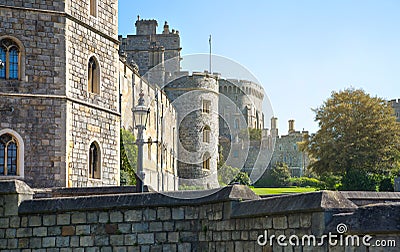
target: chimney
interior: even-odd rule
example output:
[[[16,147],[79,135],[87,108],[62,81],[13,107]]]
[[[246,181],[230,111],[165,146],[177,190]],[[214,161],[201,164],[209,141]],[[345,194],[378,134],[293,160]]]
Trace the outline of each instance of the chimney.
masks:
[[[169,26],[166,20],[164,26],[163,34],[169,34],[170,33],[169,28]]]
[[[290,120],[288,121],[289,125],[289,129],[288,131],[289,135],[290,133],[294,133],[295,131],[294,127],[294,123],[295,121],[294,120]]]
[[[278,136],[278,132],[277,123],[278,118],[274,117],[272,117],[271,120],[271,135],[274,137]]]

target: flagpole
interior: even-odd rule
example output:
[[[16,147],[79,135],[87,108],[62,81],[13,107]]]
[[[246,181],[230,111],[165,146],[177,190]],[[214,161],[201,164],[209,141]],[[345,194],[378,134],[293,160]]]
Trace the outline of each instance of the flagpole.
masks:
[[[209,50],[210,48],[209,57],[209,72],[211,75],[212,71],[211,73],[212,69],[211,67],[212,65],[212,54],[211,39],[211,35],[210,33],[209,40]]]

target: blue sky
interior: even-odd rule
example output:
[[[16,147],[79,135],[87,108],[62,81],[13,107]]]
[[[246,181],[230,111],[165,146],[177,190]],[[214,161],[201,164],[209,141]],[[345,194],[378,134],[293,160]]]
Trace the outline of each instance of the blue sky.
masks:
[[[213,53],[234,60],[249,69],[263,86],[271,102],[275,116],[279,118],[280,135],[286,133],[288,119],[296,119],[295,129],[304,129],[314,132],[319,128],[314,121],[314,114],[310,109],[320,106],[325,99],[329,97],[332,91],[336,91],[349,87],[361,88],[372,95],[388,99],[400,98],[400,1],[339,0],[331,1],[310,0],[276,1],[249,0],[245,1],[227,0],[180,1],[176,0],[162,1],[141,1],[119,0],[119,35],[135,34],[134,24],[138,15],[145,19],[157,19],[159,24],[158,32],[161,32],[164,21],[168,21],[171,29],[179,30],[181,38],[182,55],[209,52],[208,38],[211,33]]]

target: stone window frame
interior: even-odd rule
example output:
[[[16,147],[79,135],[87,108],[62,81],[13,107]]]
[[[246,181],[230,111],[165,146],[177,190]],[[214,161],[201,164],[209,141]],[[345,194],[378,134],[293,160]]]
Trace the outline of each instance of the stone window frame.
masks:
[[[211,129],[209,125],[205,125],[202,130],[203,134],[202,133],[203,137],[203,142],[206,143],[210,143],[211,135]]]
[[[91,180],[102,180],[102,150],[98,140],[92,140],[90,143],[87,153],[88,153],[88,178]],[[93,152],[96,151],[97,155],[94,159],[93,155],[96,154]],[[92,161],[92,160],[95,159],[96,163],[94,165]],[[96,147],[94,148],[96,149],[92,149],[92,146]]]
[[[210,114],[211,110],[211,104],[212,106],[211,100],[203,99],[202,100],[202,113],[205,114]]]
[[[89,15],[92,17],[97,18],[98,16],[98,0],[89,0],[89,7],[88,5],[89,11]]]
[[[5,77],[6,78],[0,78],[0,79],[13,80],[17,80],[21,81],[23,76],[25,76],[25,48],[20,40],[16,38],[11,36],[6,35],[4,36],[0,36],[0,47],[2,47],[6,49],[6,58],[4,63]],[[18,77],[15,79],[10,79],[9,76],[9,70],[8,66],[9,58],[8,52],[12,47],[16,47],[17,48],[18,56]],[[3,41],[7,41],[8,40],[10,44],[9,45],[5,44],[3,46]]]
[[[88,57],[87,66],[87,92],[91,94],[100,95],[101,95],[101,67],[100,62],[97,57],[97,56],[92,54]],[[95,64],[96,64],[97,68],[93,69],[91,63],[92,58]],[[92,78],[94,77],[95,79]]]
[[[207,152],[206,151],[203,155],[202,169],[205,170],[210,170],[210,165],[211,155]]]
[[[0,175],[0,179],[24,179],[24,151],[24,142],[21,136],[15,131],[7,128],[8,129],[1,129],[0,132],[0,136],[7,134],[11,135],[16,142],[17,146],[17,175]]]

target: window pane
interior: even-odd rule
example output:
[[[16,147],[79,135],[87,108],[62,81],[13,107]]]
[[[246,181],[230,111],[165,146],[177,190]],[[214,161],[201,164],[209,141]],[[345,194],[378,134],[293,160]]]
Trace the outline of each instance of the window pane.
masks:
[[[8,145],[7,152],[7,166],[8,172],[7,170],[7,175],[17,175],[17,147],[15,143],[13,142],[12,142]]]
[[[9,73],[9,78],[12,79],[18,79],[18,52],[16,48],[12,48],[9,52],[10,61],[9,68],[10,66]]]
[[[0,47],[0,58],[4,65],[5,66],[1,69],[0,70],[0,78],[5,79],[6,67],[6,52],[4,48],[2,47]]]
[[[3,175],[4,175],[4,167],[5,161],[4,163],[5,153],[5,145],[1,143],[0,144],[0,176]]]

